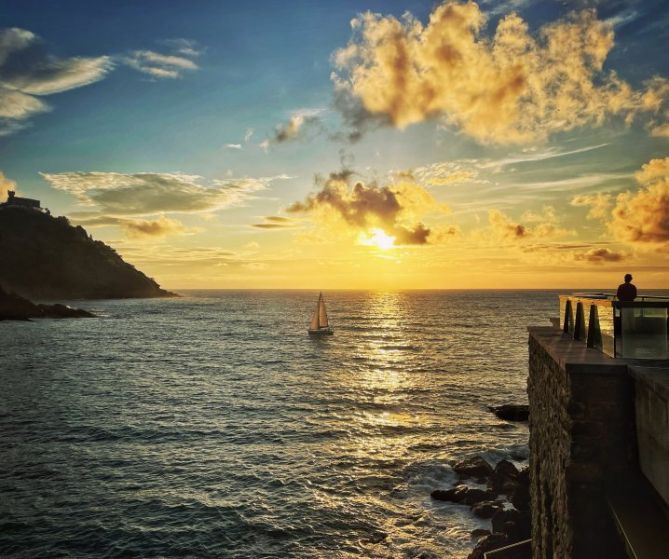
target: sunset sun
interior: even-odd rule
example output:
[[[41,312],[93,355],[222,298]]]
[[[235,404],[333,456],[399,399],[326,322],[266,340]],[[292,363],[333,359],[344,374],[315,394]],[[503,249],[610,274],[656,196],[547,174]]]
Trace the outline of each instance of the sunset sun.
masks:
[[[386,232],[379,228],[375,228],[370,230],[368,234],[360,234],[359,243],[366,246],[372,246],[382,250],[388,250],[395,247],[395,237],[387,234]]]

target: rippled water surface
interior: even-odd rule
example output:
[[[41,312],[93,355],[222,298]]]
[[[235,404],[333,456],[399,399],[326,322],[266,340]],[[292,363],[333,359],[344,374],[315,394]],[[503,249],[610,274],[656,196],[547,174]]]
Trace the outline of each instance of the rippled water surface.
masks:
[[[471,517],[467,507],[430,501],[430,490],[453,483],[452,462],[473,453],[485,453],[491,460],[526,457],[527,427],[500,421],[486,410],[486,405],[526,401],[527,352],[526,324],[546,324],[558,307],[555,292],[327,292],[325,296],[336,334],[324,339],[309,339],[305,330],[317,294],[304,292],[188,292],[180,299],[76,302],[100,315],[92,319],[0,324],[0,555],[6,557],[430,558],[464,557],[472,547],[469,531],[486,523]]]

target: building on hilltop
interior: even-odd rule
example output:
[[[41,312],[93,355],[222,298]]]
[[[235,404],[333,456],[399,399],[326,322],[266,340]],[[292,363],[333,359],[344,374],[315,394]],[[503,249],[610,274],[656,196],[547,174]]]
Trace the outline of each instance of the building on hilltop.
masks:
[[[8,191],[8,197],[5,203],[0,203],[0,207],[19,207],[31,209],[41,211],[48,211],[48,210],[41,208],[41,204],[39,200],[21,197],[18,197],[14,191]]]

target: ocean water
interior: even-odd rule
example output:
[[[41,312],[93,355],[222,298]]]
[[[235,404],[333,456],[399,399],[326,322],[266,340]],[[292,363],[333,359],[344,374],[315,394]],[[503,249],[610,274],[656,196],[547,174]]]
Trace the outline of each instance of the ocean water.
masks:
[[[450,465],[463,457],[482,453],[492,461],[508,457],[521,463],[527,456],[528,427],[501,421],[487,411],[487,405],[526,402],[527,324],[546,324],[558,312],[556,291],[325,292],[335,336],[310,339],[305,332],[318,293],[287,291],[192,291],[177,299],[72,302],[98,313],[94,319],[0,323],[0,556],[4,558],[99,557],[351,558],[464,558],[473,546],[469,532],[488,523],[472,517],[467,507],[430,500],[431,489],[449,487],[455,479]]]

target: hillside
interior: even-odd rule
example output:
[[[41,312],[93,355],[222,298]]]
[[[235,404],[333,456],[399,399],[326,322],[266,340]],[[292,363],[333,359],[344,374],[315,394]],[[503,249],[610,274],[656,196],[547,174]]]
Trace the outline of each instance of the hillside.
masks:
[[[0,284],[4,289],[32,299],[119,298],[163,297],[174,295],[160,288],[156,282],[123,260],[113,249],[102,242],[93,240],[82,227],[70,225],[66,217],[54,217],[38,211],[18,207],[4,206],[0,208]]]

